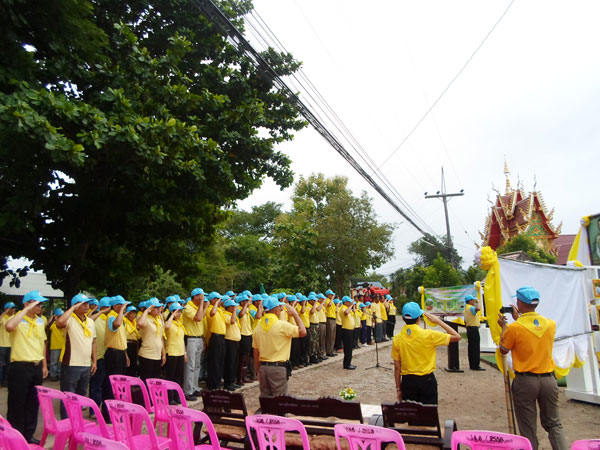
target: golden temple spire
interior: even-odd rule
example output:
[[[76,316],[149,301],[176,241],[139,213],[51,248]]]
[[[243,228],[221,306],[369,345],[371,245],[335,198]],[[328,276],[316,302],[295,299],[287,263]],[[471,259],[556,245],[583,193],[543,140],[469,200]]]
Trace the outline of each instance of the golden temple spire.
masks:
[[[506,190],[505,194],[510,194],[514,191],[513,190],[511,186],[509,178],[510,170],[509,170],[507,162],[505,157],[504,168],[504,172],[506,179]]]

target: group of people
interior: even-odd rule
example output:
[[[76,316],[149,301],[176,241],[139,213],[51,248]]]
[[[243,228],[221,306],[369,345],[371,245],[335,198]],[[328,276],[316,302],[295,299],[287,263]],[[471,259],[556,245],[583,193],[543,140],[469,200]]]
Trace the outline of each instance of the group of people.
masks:
[[[79,294],[73,297],[67,310],[55,310],[49,321],[43,314],[43,307],[48,300],[34,290],[23,297],[23,307],[18,313],[15,303],[7,302],[0,317],[0,382],[8,386],[8,421],[32,444],[37,423],[38,402],[35,388],[49,373],[46,355],[47,331],[52,341],[50,347],[50,375],[60,379],[61,390],[89,396],[99,404],[113,397],[108,375],[126,374],[144,379],[163,377],[181,384],[188,400],[197,399],[201,377],[206,379],[206,389],[237,389],[257,375],[262,396],[285,395],[292,368],[317,363],[344,350],[343,368],[352,370],[352,350],[360,343],[370,345],[393,336],[392,355],[398,401],[410,400],[437,405],[436,348],[460,340],[461,335],[437,316],[424,312],[416,302],[408,302],[401,308],[405,326],[394,337],[395,307],[391,297],[337,297],[334,292],[287,295],[283,293],[272,295],[228,292],[224,295],[195,288],[185,301],[175,294],[161,302],[157,297],[142,302],[136,307],[119,295],[98,300]],[[537,450],[536,423],[536,401],[539,405],[542,425],[549,434],[553,450],[568,448],[558,414],[558,390],[553,370],[552,349],[556,324],[535,312],[540,294],[530,286],[517,290],[517,303],[512,312],[515,322],[509,325],[501,314],[498,319],[502,332],[499,348],[503,354],[511,351],[516,378],[512,386],[515,411],[520,433],[528,438]],[[478,342],[470,328],[478,328],[479,299],[468,296],[465,300],[465,322],[469,339],[469,361],[471,369],[480,371]],[[444,331],[422,328],[423,317]]]

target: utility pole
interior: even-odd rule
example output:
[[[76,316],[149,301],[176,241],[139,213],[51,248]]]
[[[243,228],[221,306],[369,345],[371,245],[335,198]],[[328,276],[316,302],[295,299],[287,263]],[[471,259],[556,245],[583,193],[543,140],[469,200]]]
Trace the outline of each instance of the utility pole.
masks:
[[[436,195],[428,195],[427,191],[424,194],[426,199],[437,198],[441,198],[444,206],[445,218],[446,223],[448,255],[448,261],[450,262],[451,251],[452,247],[452,242],[451,238],[449,220],[447,203],[449,197],[464,196],[464,191],[462,188],[459,193],[446,193],[446,189],[444,172],[443,165],[441,171],[441,191],[437,191]]]

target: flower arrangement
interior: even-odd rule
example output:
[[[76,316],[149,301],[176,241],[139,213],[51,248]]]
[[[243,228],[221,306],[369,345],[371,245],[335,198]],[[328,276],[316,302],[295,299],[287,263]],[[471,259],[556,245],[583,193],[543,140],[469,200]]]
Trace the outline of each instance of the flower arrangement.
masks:
[[[357,396],[357,392],[353,389],[350,387],[346,387],[339,392],[340,397],[345,400],[352,400],[356,398]]]

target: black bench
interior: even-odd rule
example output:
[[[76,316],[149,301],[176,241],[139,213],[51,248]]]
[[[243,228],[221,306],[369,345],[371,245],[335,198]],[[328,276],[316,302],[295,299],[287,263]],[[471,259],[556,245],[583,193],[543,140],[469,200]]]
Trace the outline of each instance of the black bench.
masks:
[[[245,423],[245,417],[248,415],[243,394],[239,393],[235,393],[223,390],[202,390],[203,412],[207,414],[211,420],[214,426],[221,445],[229,447],[231,442],[239,444],[239,446],[247,449],[251,448],[247,435]],[[197,438],[198,431],[195,430],[195,442],[200,442]]]
[[[401,434],[405,443],[410,444],[414,444],[436,446],[443,450],[451,449],[451,440],[452,432],[457,430],[456,422],[452,419],[445,420],[443,435],[441,428],[438,413],[437,405],[424,405],[420,403],[411,401],[405,401],[397,403],[382,403],[382,416],[374,416],[369,423],[376,425],[382,426],[396,430]],[[398,424],[405,424],[409,427],[399,427]]]

